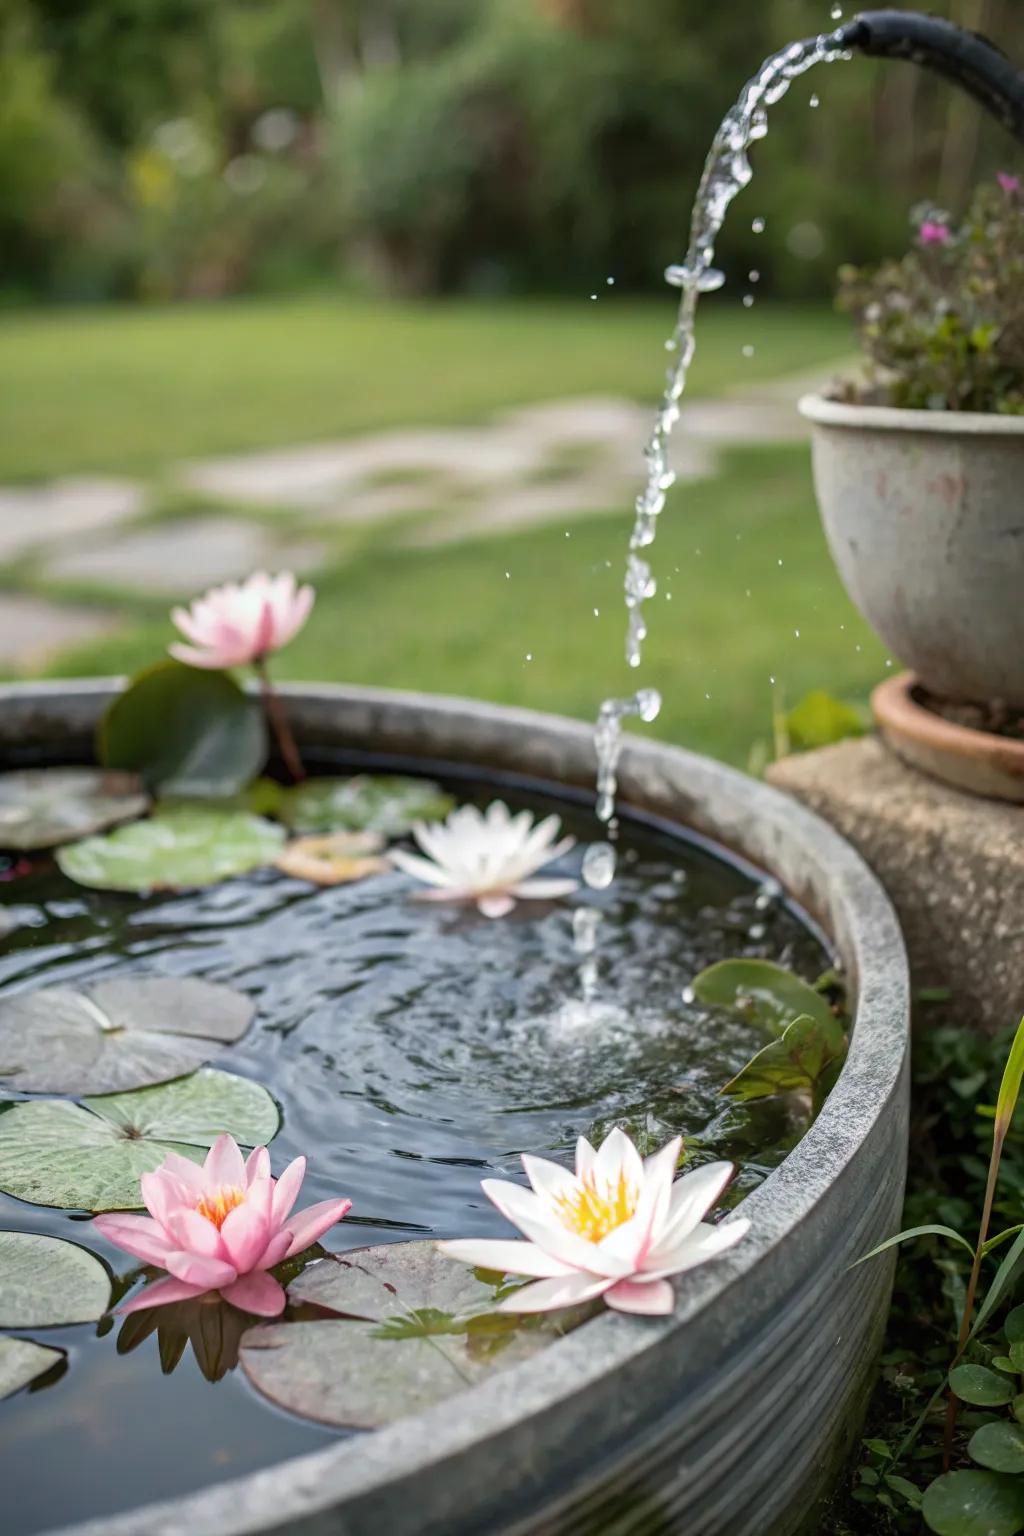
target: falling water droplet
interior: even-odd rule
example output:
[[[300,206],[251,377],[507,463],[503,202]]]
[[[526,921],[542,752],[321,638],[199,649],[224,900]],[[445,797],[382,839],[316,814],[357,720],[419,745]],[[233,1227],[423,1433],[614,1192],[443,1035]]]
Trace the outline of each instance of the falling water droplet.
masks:
[[[748,280],[753,284],[758,283],[761,275],[758,269],[751,269],[748,274]]]
[[[794,631],[794,635],[796,638],[800,638],[800,631],[797,627]]]
[[[742,348],[742,355],[747,358],[753,357],[755,354],[755,347],[751,344],[745,344]]]
[[[842,19],[843,14],[843,10],[841,5],[837,3],[832,6],[830,13],[831,19],[835,21]]]
[[[526,662],[531,662],[533,658],[533,653],[527,652],[525,658]]]
[[[590,845],[585,852],[582,863],[582,876],[587,886],[596,890],[606,889],[611,883],[614,877],[616,862],[615,851],[609,843],[599,842]]]
[[[766,226],[766,222],[764,218],[759,216],[753,219],[751,225],[752,232],[756,234],[760,234],[764,232]]]
[[[597,908],[589,906],[580,906],[574,910],[572,919],[574,946],[577,952],[584,955],[591,954],[597,946],[597,935],[601,920],[601,913]]]
[[[820,107],[820,97],[816,94],[812,94],[809,100],[809,106],[813,109]]]
[[[776,677],[773,675],[769,675],[769,681],[772,686],[774,686],[776,682]]]
[[[662,703],[661,696],[657,689],[650,688],[637,691],[636,702],[640,719],[645,723],[651,723],[656,720],[660,712]]]
[[[595,618],[599,617],[599,608],[594,606],[593,610],[593,614]]]
[[[696,995],[692,986],[686,986],[682,991],[682,1000],[685,1005],[692,1005],[696,1000]]]
[[[615,278],[612,276],[608,276],[606,279],[607,286],[614,286],[615,282]]]
[[[755,299],[753,294],[747,293],[749,294],[744,295],[742,300],[743,306],[749,309],[754,305]]]
[[[596,300],[598,296],[597,293],[593,293],[589,296],[592,301]]]

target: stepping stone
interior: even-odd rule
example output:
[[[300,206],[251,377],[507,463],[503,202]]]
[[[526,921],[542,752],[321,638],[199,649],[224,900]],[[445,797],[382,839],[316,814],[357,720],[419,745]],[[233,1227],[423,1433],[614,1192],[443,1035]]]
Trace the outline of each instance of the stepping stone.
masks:
[[[221,516],[206,518],[194,517],[148,527],[81,548],[64,551],[45,562],[44,575],[50,579],[73,580],[135,590],[147,594],[184,597],[226,580],[243,578],[256,569],[305,571],[318,564],[323,555],[323,547],[311,542],[282,542],[261,525]]]
[[[0,592],[0,665],[20,670],[32,670],[43,665],[59,652],[74,645],[112,633],[120,622],[115,614],[84,606],[60,605],[28,595]]]
[[[146,495],[143,487],[127,480],[90,478],[67,478],[41,486],[0,487],[0,562],[13,559],[40,545],[118,525],[137,516],[145,509]]]

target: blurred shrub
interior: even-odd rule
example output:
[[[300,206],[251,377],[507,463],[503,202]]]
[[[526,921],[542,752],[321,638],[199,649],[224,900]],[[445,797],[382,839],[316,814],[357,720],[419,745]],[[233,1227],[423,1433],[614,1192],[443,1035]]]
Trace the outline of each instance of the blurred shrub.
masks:
[[[410,292],[508,287],[585,291],[608,274],[623,288],[654,287],[685,245],[688,208],[712,134],[745,79],[770,50],[827,22],[827,0],[766,0],[742,10],[682,0],[216,0],[3,0],[0,20],[0,286],[75,296],[133,293],[169,297],[305,282],[349,264],[380,286]],[[731,274],[759,273],[760,292],[824,296],[839,260],[874,261],[893,245],[907,201],[928,190],[957,204],[991,149],[975,109],[925,74],[857,61],[801,80],[775,112],[755,184],[726,226],[720,257]],[[1014,0],[931,0],[931,8],[1011,41]],[[750,228],[755,213],[767,221],[763,235]]]

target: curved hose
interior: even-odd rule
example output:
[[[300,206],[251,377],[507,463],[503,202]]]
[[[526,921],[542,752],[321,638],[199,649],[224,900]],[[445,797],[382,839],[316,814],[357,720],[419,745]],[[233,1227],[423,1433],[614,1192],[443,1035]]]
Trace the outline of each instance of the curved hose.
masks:
[[[864,11],[838,30],[835,37],[839,47],[876,57],[903,59],[920,65],[949,78],[972,95],[1019,140],[1024,143],[1024,76],[991,41],[941,18],[897,10]]]

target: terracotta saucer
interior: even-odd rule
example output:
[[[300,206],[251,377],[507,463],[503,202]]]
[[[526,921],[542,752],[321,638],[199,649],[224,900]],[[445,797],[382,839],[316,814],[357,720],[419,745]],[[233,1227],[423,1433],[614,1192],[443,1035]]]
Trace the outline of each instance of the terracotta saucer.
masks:
[[[905,761],[937,779],[972,794],[1024,804],[1024,741],[955,724],[924,706],[924,692],[914,673],[906,672],[885,680],[872,692],[871,705],[875,720],[887,744]]]

